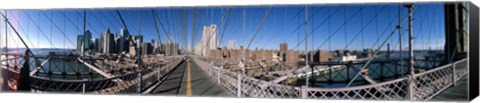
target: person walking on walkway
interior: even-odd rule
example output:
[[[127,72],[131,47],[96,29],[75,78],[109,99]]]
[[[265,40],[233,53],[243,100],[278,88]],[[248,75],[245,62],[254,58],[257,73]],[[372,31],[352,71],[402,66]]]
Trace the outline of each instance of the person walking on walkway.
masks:
[[[20,71],[20,75],[18,89],[16,90],[21,91],[30,91],[30,74],[29,76],[30,71],[29,64],[30,55],[30,51],[28,48],[25,53],[24,61],[25,59],[25,61]]]

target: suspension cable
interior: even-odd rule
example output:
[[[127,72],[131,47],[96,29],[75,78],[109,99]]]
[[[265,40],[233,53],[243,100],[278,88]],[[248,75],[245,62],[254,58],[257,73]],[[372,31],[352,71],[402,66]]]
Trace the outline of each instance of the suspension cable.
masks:
[[[318,8],[320,9],[315,10],[313,14],[311,15],[309,15],[308,19],[314,19],[313,17],[320,12],[323,8],[323,7]],[[305,23],[300,23],[302,24],[299,24],[296,28],[291,34],[292,34],[297,31],[303,26],[304,26]],[[275,39],[277,36],[274,36],[268,40],[262,47],[263,48],[268,44],[269,44],[271,40]],[[285,29],[281,30],[283,29],[279,30],[274,34],[277,34],[281,32],[282,31],[286,31]],[[285,42],[288,38],[290,36],[288,36],[281,42]],[[286,16],[285,17],[286,19]]]
[[[114,28],[118,30],[121,29],[116,26],[118,25],[114,25],[111,20],[112,19],[106,19],[109,24]],[[100,13],[103,18],[109,18],[104,14],[106,13]],[[107,10],[107,12],[108,12],[108,11]]]
[[[157,15],[155,10],[153,8],[152,10],[152,15],[154,16],[155,20],[155,26],[158,33],[158,27],[156,26],[156,22],[158,22],[162,28],[164,32],[164,34],[167,38],[168,39],[171,41],[172,41],[171,38],[167,37],[172,35],[168,33],[165,27],[159,18],[159,16]],[[158,35],[159,40],[160,39],[160,35]]]
[[[52,19],[53,18],[48,17],[44,12],[40,11],[43,15],[47,17],[47,19],[51,21],[51,25],[52,23],[56,28],[57,29],[63,34],[63,36],[67,38],[66,39],[73,45],[71,46],[75,46],[75,44],[67,37],[66,36],[66,35],[65,31],[62,30]]]
[[[227,10],[222,17],[220,22],[219,25],[219,26],[222,25],[222,22],[224,26],[221,28],[223,28],[221,36],[219,40],[218,46],[219,44],[219,46],[223,44],[222,43],[225,31],[228,25],[228,23],[230,16],[230,12],[231,8],[228,8]],[[225,18],[226,18],[226,20],[222,20]]]
[[[32,56],[33,57],[35,58],[35,56],[33,52],[31,51],[29,47],[23,39],[18,32],[10,22],[6,16],[5,15],[5,14],[0,12],[1,16],[3,17],[5,21],[12,29],[24,45],[26,48],[30,50],[29,52]],[[7,29],[6,31],[8,31]],[[7,38],[7,35],[6,36]]]
[[[273,6],[270,6],[270,7],[265,14],[262,20],[257,28],[257,29],[254,34],[255,35],[251,38],[250,42],[247,47],[246,50],[248,50],[251,45],[252,42],[255,38],[262,26],[265,20],[268,16]]]
[[[91,12],[88,12],[90,16],[91,14],[94,18],[95,19],[100,23],[100,26],[101,24],[104,28],[108,28],[107,27],[101,20],[100,21],[98,17]],[[100,14],[101,14],[101,13],[100,12]]]
[[[26,33],[26,29],[25,31],[24,28],[22,26],[18,25],[18,29],[25,34],[27,34],[29,33]],[[32,46],[32,48],[37,48],[33,45],[35,44],[29,39],[31,38],[28,38],[28,35],[26,35],[27,37],[27,39]],[[16,18],[12,18],[13,21],[14,19],[14,22],[18,22],[20,21]],[[14,44],[15,42],[18,48],[18,45],[15,39],[11,39],[15,41]]]
[[[100,32],[95,28],[91,28],[93,31],[100,35],[102,33]],[[81,14],[79,13],[81,12],[75,11],[75,13],[76,13],[78,17],[83,18],[83,15]],[[93,26],[92,26],[90,22],[85,23],[88,24],[89,27],[95,27]],[[82,32],[83,32],[83,31],[82,30]]]
[[[329,37],[316,49],[320,49],[326,42],[330,40],[332,36],[334,36],[344,25],[345,27],[347,22],[348,22],[359,13],[361,9],[357,9],[359,10],[356,10],[352,16],[350,16],[347,20],[342,23],[343,24],[339,26],[333,33],[328,33],[330,34]],[[303,40],[297,44],[294,48],[298,48],[299,45],[305,41]],[[309,36],[313,33],[310,32],[308,36]],[[363,8],[364,8],[364,6],[360,7]],[[314,32],[313,30],[312,32]]]
[[[337,8],[333,14],[328,13],[330,14],[324,21],[323,20],[321,24],[312,30],[315,31],[317,28],[318,30],[318,27],[324,24],[327,20],[328,19],[329,19],[334,15],[341,9],[339,8]],[[300,24],[295,28],[296,29],[289,34],[293,34],[297,31],[303,26],[304,26],[304,23]],[[311,17],[315,15],[320,12],[322,8],[323,10],[323,8],[322,6],[319,10],[315,11],[315,13],[313,15],[309,16],[309,19],[311,19]],[[290,35],[285,38],[284,39],[282,42],[285,42],[289,37],[290,39],[292,35]]]
[[[395,29],[391,31],[389,35],[384,41],[375,51],[373,55],[368,59],[367,63],[363,65],[361,69],[365,69],[375,57],[376,57],[380,50],[384,45],[392,36],[395,32],[395,31],[399,29],[400,28],[395,28]],[[348,87],[352,84],[361,73],[362,72],[358,72],[353,78],[347,85],[346,87]],[[405,16],[400,23],[400,24],[397,25],[402,25],[408,18],[408,16]],[[415,12],[416,8],[413,8],[412,12]]]
[[[37,28],[37,30],[41,32],[41,35],[42,33],[44,37],[48,40],[52,47],[53,46],[55,48],[56,48],[52,41],[52,40],[49,39],[47,35],[46,37],[46,35],[43,30],[42,30],[38,24],[34,23],[34,24]],[[26,17],[33,22],[35,22],[33,20],[28,13],[24,13],[28,16]]]
[[[154,22],[153,23],[156,31],[157,37],[158,38],[160,43],[161,43],[161,38],[160,33],[158,29],[157,23],[157,19],[155,17],[155,13],[153,9],[152,10],[152,14]]]
[[[364,31],[368,25],[372,23],[375,19],[375,17],[376,19],[378,15],[379,17],[379,15],[384,9],[381,10],[381,11],[374,15],[374,17],[369,20],[366,25],[363,25],[363,15],[361,16],[362,18],[361,23],[362,27],[360,31],[356,33],[356,34],[347,44],[344,48],[345,49],[349,47],[347,46],[350,46],[357,37],[361,34],[362,34],[362,41],[363,41],[363,35]],[[364,48],[363,45],[364,45],[363,42],[362,42],[362,48]],[[398,17],[397,15],[396,17],[392,18],[394,19]]]

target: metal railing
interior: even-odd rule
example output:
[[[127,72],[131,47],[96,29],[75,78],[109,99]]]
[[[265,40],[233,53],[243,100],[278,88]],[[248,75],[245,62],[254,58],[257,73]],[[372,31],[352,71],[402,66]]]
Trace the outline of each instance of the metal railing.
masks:
[[[31,77],[32,82],[31,86],[34,91],[41,92],[69,92],[86,93],[107,94],[130,93],[141,93],[149,87],[155,83],[160,81],[162,77],[166,75],[170,71],[174,69],[175,67],[181,63],[181,60],[178,60],[171,63],[164,65],[152,65],[151,68],[147,69],[137,72],[131,73],[124,75],[111,78],[107,78],[98,80],[52,80],[47,78],[37,77]]]
[[[55,79],[51,77],[45,77],[32,75],[30,78],[31,84],[30,84],[32,92],[51,92],[74,93],[90,93],[107,94],[130,93],[141,93],[158,82],[160,82],[165,75],[177,67],[183,60],[179,57],[168,57],[169,60],[174,60],[167,63],[152,63],[143,65],[145,68],[139,71],[130,73],[123,75],[110,78],[97,79],[89,80],[85,79],[81,80],[67,80]],[[1,68],[2,70],[6,68],[6,72],[9,72],[9,74],[18,74],[20,70],[16,70],[12,68],[21,68],[22,60],[23,59],[19,58],[14,60],[18,62],[14,64],[16,65],[10,64],[11,67],[3,66]]]
[[[300,87],[274,83],[257,79],[251,77],[247,77],[239,73],[232,72],[213,65],[204,61],[208,59],[205,57],[195,57],[194,55],[193,59],[204,71],[208,72],[211,77],[217,78],[217,83],[225,87],[230,91],[240,97],[258,97],[281,98],[301,98],[324,99],[356,99],[379,100],[429,100],[447,88],[455,84],[455,82],[459,80],[468,73],[466,66],[468,59],[464,59],[423,72],[414,75],[414,87],[413,98],[409,98],[408,88],[409,82],[408,76],[375,84],[366,85],[342,88],[329,88],[307,87]]]

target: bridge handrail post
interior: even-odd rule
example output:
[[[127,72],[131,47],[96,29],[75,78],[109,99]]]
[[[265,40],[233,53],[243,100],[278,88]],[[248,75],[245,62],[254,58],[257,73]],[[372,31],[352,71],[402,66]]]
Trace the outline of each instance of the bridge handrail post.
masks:
[[[242,75],[241,74],[237,74],[237,97],[241,97],[242,93],[242,86],[241,88],[242,80]]]
[[[453,63],[452,66],[452,73],[453,71],[452,76],[452,85],[455,86],[456,84],[456,72],[455,67],[456,69],[456,63]]]
[[[86,89],[85,91],[86,87],[85,83],[82,83],[82,94],[85,94]]]
[[[143,87],[142,82],[142,72],[140,72],[136,75],[138,75],[138,84],[137,91],[140,95],[142,92],[142,85]]]
[[[220,76],[221,76],[219,68],[216,68],[217,72],[217,84],[220,84],[221,80],[220,82]]]
[[[159,66],[156,68],[158,68],[157,71],[157,79],[156,77],[157,81],[160,81],[161,74],[162,68],[161,70],[162,66],[161,65],[163,64],[158,64],[155,66]],[[169,68],[164,68],[167,69]]]
[[[307,86],[303,86],[299,89],[301,89],[301,94],[300,92],[301,98],[305,98],[303,99],[308,98],[308,95]]]

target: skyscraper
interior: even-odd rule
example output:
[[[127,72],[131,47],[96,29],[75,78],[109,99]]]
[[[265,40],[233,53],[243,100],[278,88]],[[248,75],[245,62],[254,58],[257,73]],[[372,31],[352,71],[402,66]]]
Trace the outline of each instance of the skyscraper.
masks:
[[[228,49],[236,49],[236,40],[229,40],[228,43]]]
[[[113,53],[114,49],[113,51],[114,41],[113,36],[114,36],[111,32],[110,34],[110,30],[108,28],[107,31],[104,33],[103,38],[104,36],[103,41],[103,48],[104,52],[102,52],[106,54]]]
[[[91,35],[92,36],[91,32],[87,30],[84,34],[84,39],[83,37],[84,41],[84,48],[85,50],[89,50],[90,48]]]
[[[99,42],[98,44],[99,40],[100,39],[96,38],[92,40],[91,47],[92,49],[91,50],[95,52],[98,52],[98,48]]]
[[[201,44],[196,47],[197,48],[196,52],[200,51],[201,55],[204,56],[207,54],[208,54],[209,51],[218,47],[217,42],[217,30],[216,25],[213,24],[209,26],[204,26],[203,30],[202,39],[200,43]]]
[[[129,32],[125,29],[122,28],[120,31],[120,35],[117,46],[118,46],[120,54],[122,52],[126,52],[128,51],[129,41],[128,43],[127,39],[129,36]]]
[[[82,54],[84,49],[83,46],[84,48],[83,44],[84,40],[84,36],[80,34],[80,35],[77,36],[77,52],[78,50],[79,54]]]
[[[103,35],[105,34],[100,34],[100,38],[98,40],[98,47],[97,45],[98,51],[96,52],[103,53],[104,52],[103,47],[104,49],[103,45],[104,47],[104,38],[103,40],[104,36]]]

